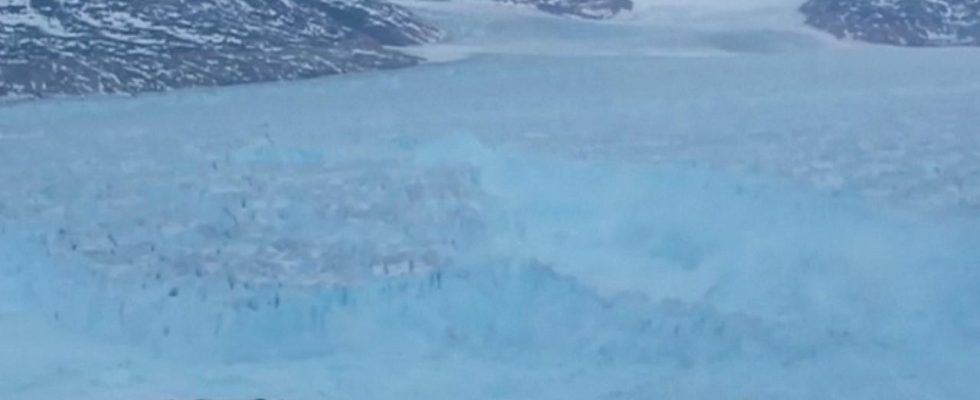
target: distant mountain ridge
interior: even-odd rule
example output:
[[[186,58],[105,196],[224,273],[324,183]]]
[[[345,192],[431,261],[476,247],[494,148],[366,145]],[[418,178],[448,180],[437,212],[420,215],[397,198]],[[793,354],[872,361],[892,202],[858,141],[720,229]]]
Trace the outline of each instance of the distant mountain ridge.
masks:
[[[357,71],[403,67],[416,64],[422,60],[390,48],[436,41],[442,37],[439,30],[419,20],[405,8],[374,0],[0,0],[0,94],[0,98],[31,98],[84,94],[127,94],[190,87],[294,79]]]
[[[542,11],[558,15],[566,15],[589,19],[605,19],[613,17],[622,12],[632,10],[633,6],[632,0],[495,0],[499,2],[518,4],[530,5]]]
[[[838,37],[874,43],[909,46],[980,46],[980,0],[808,0],[800,9],[805,16],[807,24],[828,32]]]

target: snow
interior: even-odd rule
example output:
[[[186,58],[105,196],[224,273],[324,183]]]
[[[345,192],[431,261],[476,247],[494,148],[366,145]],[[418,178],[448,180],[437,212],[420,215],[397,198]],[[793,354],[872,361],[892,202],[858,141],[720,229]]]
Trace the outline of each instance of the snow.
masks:
[[[405,50],[437,62],[457,61],[469,57],[490,54],[523,55],[565,57],[610,57],[633,56],[662,57],[716,57],[749,52],[769,53],[845,46],[828,35],[806,27],[794,2],[770,0],[727,2],[708,1],[683,4],[671,1],[640,2],[633,12],[625,12],[610,21],[584,21],[558,17],[534,10],[479,0],[435,1],[401,0],[401,4],[416,8],[421,15],[439,25],[451,40],[447,42],[429,44]]]
[[[628,20],[606,25],[514,13],[462,18],[454,42],[478,55],[417,68],[298,82],[179,92],[133,98],[94,98],[14,104],[0,109],[0,398],[18,400],[183,398],[546,399],[644,398],[859,399],[967,399],[977,392],[980,263],[980,141],[975,136],[978,55],[961,49],[926,51],[884,48],[839,48],[792,29],[746,30],[736,24],[683,30]],[[707,51],[704,57],[664,56]]]

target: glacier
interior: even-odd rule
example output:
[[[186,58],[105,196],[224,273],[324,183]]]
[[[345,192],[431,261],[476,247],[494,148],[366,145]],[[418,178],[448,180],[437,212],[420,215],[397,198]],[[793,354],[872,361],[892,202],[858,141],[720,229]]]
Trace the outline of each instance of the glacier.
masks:
[[[834,44],[767,0],[741,10],[706,5],[598,24],[529,14],[519,9],[474,13],[466,3],[420,5],[454,40],[422,50],[454,57],[422,67],[296,82],[181,91],[123,99],[95,97],[14,104],[0,109],[0,397],[7,399],[403,399],[707,399],[970,399],[977,391],[980,321],[980,141],[975,136],[978,55],[965,49],[914,50]]]

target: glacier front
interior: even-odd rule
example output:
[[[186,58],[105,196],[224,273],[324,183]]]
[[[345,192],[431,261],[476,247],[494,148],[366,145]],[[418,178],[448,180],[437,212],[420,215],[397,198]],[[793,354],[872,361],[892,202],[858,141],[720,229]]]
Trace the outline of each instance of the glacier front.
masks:
[[[675,27],[655,17],[597,24],[509,12],[460,16],[454,5],[434,4],[421,11],[460,25],[444,25],[456,44],[434,46],[427,51],[466,53],[464,59],[408,69],[294,82],[184,91],[126,99],[92,98],[14,104],[0,109],[0,398],[21,400],[78,399],[626,399],[969,399],[978,391],[980,312],[980,140],[976,136],[979,55],[964,49],[921,50],[834,45],[777,9],[676,15],[693,23]],[[753,14],[771,25],[746,24]]]

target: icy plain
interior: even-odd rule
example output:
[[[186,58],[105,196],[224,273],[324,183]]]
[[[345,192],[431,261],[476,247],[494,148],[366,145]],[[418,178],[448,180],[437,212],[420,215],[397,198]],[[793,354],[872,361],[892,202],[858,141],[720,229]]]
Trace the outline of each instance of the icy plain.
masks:
[[[253,399],[976,399],[980,366],[980,89],[980,53],[968,50],[911,50],[838,44],[801,26],[789,3],[761,0],[742,3],[652,2],[629,17],[603,24],[532,15],[521,9],[445,3],[418,6],[454,34],[453,42],[421,51],[450,61],[412,69],[288,83],[187,91],[133,98],[95,98],[13,104],[0,108],[0,396],[14,400]]]

